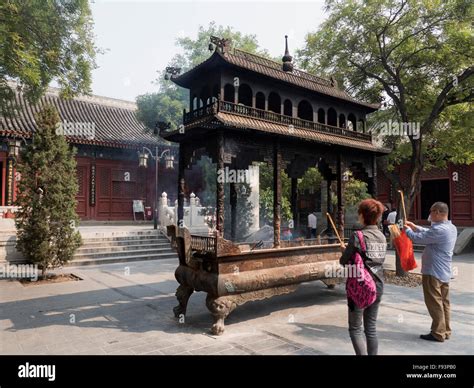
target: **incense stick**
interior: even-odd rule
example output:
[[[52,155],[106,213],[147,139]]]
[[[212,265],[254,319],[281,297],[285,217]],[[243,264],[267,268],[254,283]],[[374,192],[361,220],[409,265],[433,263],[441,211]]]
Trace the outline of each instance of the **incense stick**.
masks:
[[[340,236],[332,219],[332,218],[329,213],[326,213],[327,217],[328,217],[336,235],[340,243],[343,244],[343,242],[340,237]]]

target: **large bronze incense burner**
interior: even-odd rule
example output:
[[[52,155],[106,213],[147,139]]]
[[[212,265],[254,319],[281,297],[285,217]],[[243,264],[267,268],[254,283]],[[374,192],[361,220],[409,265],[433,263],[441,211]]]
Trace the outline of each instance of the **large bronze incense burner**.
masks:
[[[329,287],[339,280],[335,278],[326,278],[327,267],[337,265],[340,255],[340,244],[289,247],[276,249],[262,249],[251,251],[246,247],[241,247],[219,237],[194,236],[185,228],[178,229],[173,226],[167,228],[179,255],[179,265],[175,272],[175,276],[179,284],[176,295],[180,304],[174,308],[175,317],[185,316],[188,299],[194,291],[202,291],[207,293],[206,304],[214,318],[212,333],[216,335],[222,334],[224,330],[224,319],[238,306],[250,301],[254,301],[292,292],[300,283],[316,280],[324,280]]]

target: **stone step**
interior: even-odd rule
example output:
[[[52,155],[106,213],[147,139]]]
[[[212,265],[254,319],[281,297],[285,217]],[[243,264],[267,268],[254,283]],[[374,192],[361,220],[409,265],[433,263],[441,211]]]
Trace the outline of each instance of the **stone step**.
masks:
[[[104,257],[99,258],[79,259],[74,259],[65,266],[74,266],[95,265],[110,264],[114,263],[127,262],[138,261],[155,260],[174,259],[178,260],[177,254],[172,251],[171,252],[161,253],[154,253],[145,254],[134,256],[126,256]]]
[[[79,232],[80,230],[81,235],[85,236],[98,237],[104,237],[127,236],[135,236],[148,235],[163,236],[161,231],[151,229],[143,230],[95,230],[97,231],[89,230],[84,230],[79,227]]]
[[[83,245],[91,243],[111,242],[128,241],[146,241],[150,240],[169,241],[166,237],[154,235],[146,235],[144,236],[118,236],[110,237],[112,236],[104,237],[82,237]]]
[[[167,243],[156,243],[138,244],[133,244],[90,244],[84,245],[77,249],[76,254],[99,253],[113,252],[122,251],[131,251],[139,249],[147,249],[152,250],[169,249],[171,244]]]
[[[155,249],[146,249],[139,247],[133,250],[123,251],[123,250],[107,252],[102,252],[94,251],[90,253],[85,253],[79,252],[74,255],[74,259],[97,258],[106,258],[118,256],[135,256],[145,254],[165,253],[174,252],[169,245],[167,248]]]
[[[107,230],[102,228],[101,230],[92,231],[79,229],[81,233],[83,243],[75,253],[74,258],[68,265],[83,265],[132,261],[177,258],[176,252],[171,249],[169,240],[159,231],[151,229],[141,230]],[[15,250],[16,236],[12,233],[0,233],[0,264],[4,263],[19,264],[24,262],[22,255]]]
[[[137,244],[160,244],[169,245],[170,243],[168,239],[164,238],[158,238],[150,238],[138,239],[134,238],[124,239],[104,239],[100,238],[92,239],[83,239],[83,243],[79,249],[84,248],[88,248],[114,246],[139,245]],[[0,240],[0,249],[13,249],[16,245],[16,239],[3,240],[5,241]]]
[[[169,241],[167,239],[157,238],[136,239],[118,240],[106,240],[98,238],[93,240],[87,239],[89,240],[82,240],[82,247],[89,246],[106,246],[111,245],[116,246],[114,245],[122,246],[126,245],[149,244],[169,244]]]

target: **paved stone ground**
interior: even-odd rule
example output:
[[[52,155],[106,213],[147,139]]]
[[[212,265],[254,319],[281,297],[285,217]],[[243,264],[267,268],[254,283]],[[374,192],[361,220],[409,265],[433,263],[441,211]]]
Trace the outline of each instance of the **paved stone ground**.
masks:
[[[291,354],[300,355],[353,354],[347,328],[347,316],[344,287],[340,285],[330,291],[320,282],[305,283],[294,293],[244,305],[236,309],[226,321],[226,331],[223,336],[215,337],[207,333],[213,321],[205,306],[205,294],[197,293],[191,296],[185,323],[180,323],[172,316],[172,307],[176,305],[174,294],[177,284],[174,278],[175,260],[163,260],[84,267],[72,267],[65,269],[84,279],[80,281],[23,287],[18,281],[0,280],[0,354],[153,354],[157,355],[196,354],[204,355],[211,354],[235,355],[254,354]],[[419,339],[419,334],[428,333],[431,321],[423,301],[421,287],[411,289],[387,284],[379,315],[378,324],[380,354],[474,354],[473,340],[474,336],[474,254],[455,256],[454,263],[458,274],[451,284],[451,296],[453,337],[444,343],[430,343]],[[388,255],[387,266],[393,266],[394,255]]]

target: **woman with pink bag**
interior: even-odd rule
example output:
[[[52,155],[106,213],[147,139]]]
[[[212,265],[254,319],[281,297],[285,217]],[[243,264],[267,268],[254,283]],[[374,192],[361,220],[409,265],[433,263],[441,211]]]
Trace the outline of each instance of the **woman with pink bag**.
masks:
[[[378,349],[378,343],[376,331],[376,325],[377,315],[383,291],[383,264],[385,259],[387,243],[386,238],[380,230],[377,225],[381,218],[384,208],[381,202],[372,199],[365,199],[358,206],[359,222],[364,228],[355,232],[350,238],[346,247],[342,242],[343,253],[340,259],[340,264],[345,266],[350,265],[354,267],[356,271],[348,271],[353,276],[347,279],[346,287],[348,304],[349,326],[349,333],[356,355],[377,355]],[[363,324],[366,341],[364,339],[362,331]]]

